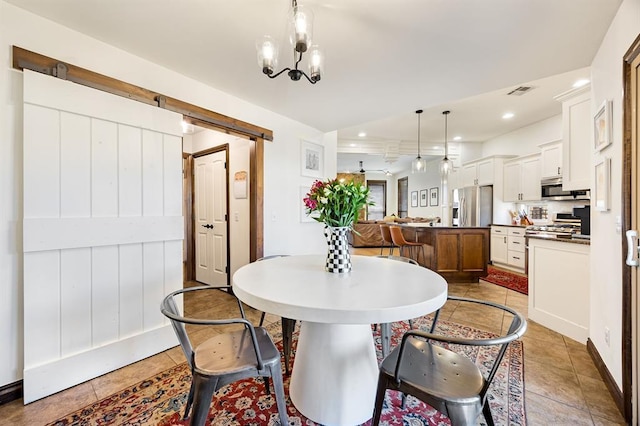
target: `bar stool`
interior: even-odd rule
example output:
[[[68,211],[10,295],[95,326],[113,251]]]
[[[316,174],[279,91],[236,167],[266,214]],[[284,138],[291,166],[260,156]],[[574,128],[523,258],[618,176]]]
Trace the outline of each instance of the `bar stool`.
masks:
[[[416,256],[415,256],[414,260],[418,261],[418,256],[421,249],[422,252],[423,260],[426,264],[426,259],[424,249],[424,244],[417,242],[412,242],[406,241],[399,226],[389,226],[391,237],[394,245],[398,247],[400,252],[400,256],[404,256],[404,250],[407,249],[411,253],[415,252]]]
[[[391,237],[390,231],[389,229],[389,225],[385,224],[381,224],[380,227],[381,234],[383,242],[383,246],[381,248],[380,255],[384,254],[383,253],[383,248],[388,245],[389,245],[389,255],[393,255],[393,253],[395,246]]]

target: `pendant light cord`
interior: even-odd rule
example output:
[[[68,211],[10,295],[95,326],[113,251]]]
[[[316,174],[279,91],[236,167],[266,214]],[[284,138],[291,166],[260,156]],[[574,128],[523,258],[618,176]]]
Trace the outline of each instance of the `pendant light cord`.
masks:
[[[418,110],[417,109],[416,114],[418,114],[418,129],[417,133],[418,139],[418,154],[417,158],[421,158],[420,153],[420,117],[423,110]]]

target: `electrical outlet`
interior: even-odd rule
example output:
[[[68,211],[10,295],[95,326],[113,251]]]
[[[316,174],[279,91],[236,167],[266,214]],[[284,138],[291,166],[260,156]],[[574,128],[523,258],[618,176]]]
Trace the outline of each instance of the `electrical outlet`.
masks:
[[[234,218],[235,222],[239,222],[239,214],[238,212],[234,212]]]
[[[604,329],[604,333],[605,343],[608,345],[606,346],[610,346],[610,331],[608,327],[605,327]]]

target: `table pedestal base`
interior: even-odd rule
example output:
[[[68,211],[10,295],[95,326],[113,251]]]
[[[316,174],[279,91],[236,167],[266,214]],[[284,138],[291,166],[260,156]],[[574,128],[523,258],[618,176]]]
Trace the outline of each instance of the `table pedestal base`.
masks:
[[[302,321],[290,386],[290,398],[297,409],[307,418],[324,425],[360,425],[372,417],[377,385],[378,368],[372,332],[370,325],[350,325],[317,323]]]

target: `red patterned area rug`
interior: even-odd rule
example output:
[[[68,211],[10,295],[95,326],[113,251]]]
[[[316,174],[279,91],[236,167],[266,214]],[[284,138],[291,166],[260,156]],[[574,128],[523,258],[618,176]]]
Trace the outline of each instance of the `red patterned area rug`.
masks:
[[[488,276],[479,278],[485,281],[516,291],[523,294],[528,295],[528,280],[527,276],[519,274],[495,267],[491,265],[488,265]]]
[[[73,425],[83,426],[96,425],[189,425],[188,420],[181,420],[191,381],[190,371],[186,364],[181,364],[57,420],[48,425],[62,426]],[[248,379],[227,386],[219,390],[213,399],[207,425],[219,426],[279,425],[275,399],[265,393],[263,380]],[[525,425],[523,351],[522,342],[516,341],[510,345],[490,389],[489,402],[496,425]],[[400,395],[392,390],[387,392],[382,414],[382,425],[408,425],[413,426],[450,425],[448,418],[415,398],[407,398],[405,409],[401,409]],[[496,336],[491,333],[445,321],[439,321],[438,329],[443,333],[463,337],[476,337],[483,338]],[[285,393],[290,426],[315,426],[316,424],[299,413],[288,398],[289,377],[285,375]],[[454,351],[464,351],[485,372],[484,362],[497,348],[450,347]],[[392,346],[398,345],[403,333],[409,329],[407,323],[393,323]],[[275,324],[269,327],[269,331],[281,350],[281,335],[279,327]],[[425,317],[414,321],[414,327],[427,330],[430,323]],[[375,331],[377,350],[380,359],[380,335]],[[485,425],[484,418],[480,416],[481,425]],[[297,331],[294,336],[294,349],[297,336]]]

